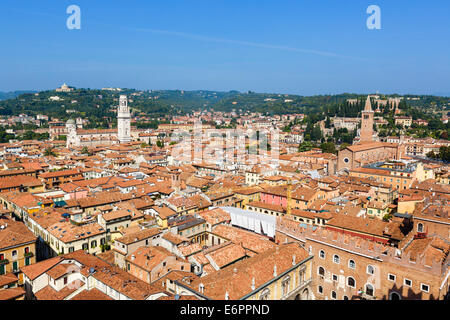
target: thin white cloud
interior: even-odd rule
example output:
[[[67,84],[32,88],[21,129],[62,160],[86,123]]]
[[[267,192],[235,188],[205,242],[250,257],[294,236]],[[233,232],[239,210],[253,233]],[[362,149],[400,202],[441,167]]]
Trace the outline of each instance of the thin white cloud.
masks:
[[[366,58],[362,58],[358,57],[348,56],[326,51],[308,49],[285,46],[276,45],[246,41],[226,39],[222,38],[210,37],[197,34],[188,33],[173,31],[162,30],[145,28],[128,28],[127,26],[126,30],[140,32],[145,32],[164,35],[180,37],[192,39],[201,41],[231,44],[246,46],[263,48],[289,51],[310,54],[332,57],[343,58],[358,60],[367,60]]]

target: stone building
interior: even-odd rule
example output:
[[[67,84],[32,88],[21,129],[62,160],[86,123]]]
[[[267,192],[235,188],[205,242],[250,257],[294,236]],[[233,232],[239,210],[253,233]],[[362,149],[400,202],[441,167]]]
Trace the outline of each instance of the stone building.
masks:
[[[131,142],[131,131],[130,112],[126,95],[121,95],[119,101],[118,116],[118,126],[117,130],[113,129],[97,129],[85,130],[72,119],[69,119],[66,124],[67,132],[67,148],[79,147],[82,146],[92,147],[100,145],[111,145],[119,143]]]
[[[423,300],[444,299],[448,296],[450,287],[449,272],[450,274],[449,259],[450,242],[437,235],[431,235],[424,238],[419,237],[413,232],[400,242],[398,248],[391,247],[321,228],[313,229],[299,227],[298,223],[284,218],[278,218],[276,241],[282,243],[295,241],[302,243],[313,257],[312,290],[315,298],[321,300],[401,300]]]

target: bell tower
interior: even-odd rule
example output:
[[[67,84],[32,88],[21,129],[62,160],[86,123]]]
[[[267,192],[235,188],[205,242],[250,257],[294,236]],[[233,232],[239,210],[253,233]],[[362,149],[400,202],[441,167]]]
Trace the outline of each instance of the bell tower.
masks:
[[[365,143],[374,141],[373,140],[373,132],[374,116],[374,112],[371,107],[371,105],[370,96],[368,96],[366,101],[364,110],[362,112],[362,117],[360,135],[360,143]]]
[[[130,111],[128,105],[128,100],[126,95],[120,95],[118,113],[118,138],[120,142],[120,143],[124,143],[132,141],[131,140],[131,118]]]

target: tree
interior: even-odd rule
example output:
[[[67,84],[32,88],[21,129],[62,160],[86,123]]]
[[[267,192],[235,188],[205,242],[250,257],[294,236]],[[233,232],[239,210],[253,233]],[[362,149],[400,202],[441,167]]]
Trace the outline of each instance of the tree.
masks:
[[[316,146],[311,142],[309,141],[306,141],[302,142],[299,146],[298,151],[300,152],[304,152],[309,151]]]
[[[442,160],[447,162],[450,161],[450,145],[449,147],[443,146],[441,146],[439,150],[439,158]]]
[[[326,120],[325,121],[325,128],[331,128],[332,126],[331,127],[331,122],[330,117],[327,116]]]
[[[56,154],[53,149],[49,147],[50,148],[46,148],[44,152],[44,156],[56,156]]]
[[[84,154],[88,155],[89,153],[89,149],[85,146],[84,146],[81,151],[82,154]]]
[[[156,142],[157,147],[162,148],[164,147],[164,142],[160,140],[157,140],[157,144]]]
[[[335,154],[336,152],[336,148],[334,143],[332,142],[328,142],[326,143],[322,143],[320,146],[321,149],[323,153],[330,153]]]

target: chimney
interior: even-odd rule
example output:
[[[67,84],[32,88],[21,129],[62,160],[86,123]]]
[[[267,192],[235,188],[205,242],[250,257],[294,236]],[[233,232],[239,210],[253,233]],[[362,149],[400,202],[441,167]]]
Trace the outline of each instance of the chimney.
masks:
[[[294,254],[293,256],[292,265],[295,266],[296,264],[296,255]]]
[[[134,261],[135,260],[135,256],[134,253],[131,257],[131,261]]]
[[[225,300],[229,300],[229,296],[228,291],[226,291],[225,296]]]
[[[203,294],[204,292],[204,287],[203,283],[200,283],[199,288],[199,292]]]
[[[275,278],[277,275],[277,269],[276,265],[274,265],[274,269],[272,270],[274,270],[273,275]]]
[[[253,292],[255,289],[255,279],[253,276],[252,281],[251,288]]]

